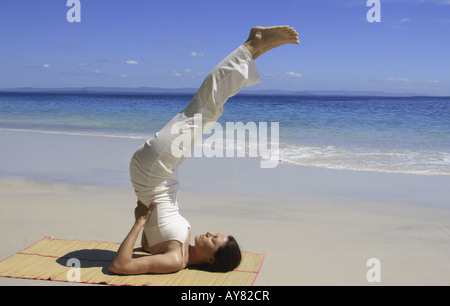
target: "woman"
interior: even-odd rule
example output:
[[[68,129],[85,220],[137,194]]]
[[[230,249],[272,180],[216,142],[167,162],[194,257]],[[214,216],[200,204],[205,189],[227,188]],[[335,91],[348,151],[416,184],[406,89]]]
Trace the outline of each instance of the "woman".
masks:
[[[138,199],[138,205],[135,210],[136,220],[131,230],[121,245],[110,267],[110,271],[118,274],[172,273],[188,267],[195,267],[212,272],[225,272],[234,270],[241,262],[241,253],[234,237],[208,232],[194,238],[195,244],[190,246],[191,225],[179,214],[178,203],[179,184],[177,178],[177,170],[185,159],[186,153],[190,152],[199,136],[219,118],[223,111],[223,106],[227,99],[238,93],[243,86],[250,86],[261,81],[255,65],[254,60],[269,50],[285,44],[299,44],[298,33],[290,26],[278,26],[276,27],[256,27],[251,29],[248,40],[220,63],[206,78],[199,90],[185,109],[177,115],[159,132],[139,148],[132,158],[130,165],[130,177]],[[141,243],[145,251],[149,252],[153,255],[136,258],[132,257],[134,246],[141,229],[144,230]],[[194,116],[201,115],[202,126],[195,125]],[[189,141],[180,141],[180,139],[186,139],[187,134]]]

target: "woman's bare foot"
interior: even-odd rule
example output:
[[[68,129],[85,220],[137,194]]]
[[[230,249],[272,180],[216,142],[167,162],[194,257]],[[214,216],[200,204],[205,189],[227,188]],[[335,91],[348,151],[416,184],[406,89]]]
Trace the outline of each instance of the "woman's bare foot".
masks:
[[[249,37],[247,41],[244,45],[249,51],[252,55],[254,60],[266,52],[272,49],[280,46],[286,44],[299,44],[298,34],[292,27],[286,26],[262,27],[257,26],[251,29]]]

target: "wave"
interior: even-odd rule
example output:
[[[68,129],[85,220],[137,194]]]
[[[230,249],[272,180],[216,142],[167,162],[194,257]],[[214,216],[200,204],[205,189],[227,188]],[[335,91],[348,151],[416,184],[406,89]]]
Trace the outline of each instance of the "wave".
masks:
[[[149,137],[148,136],[136,135],[131,135],[123,134],[125,135],[100,132],[91,132],[93,131],[85,132],[78,132],[64,131],[60,131],[44,130],[28,129],[24,129],[16,128],[18,129],[10,128],[0,128],[0,131],[22,132],[37,133],[49,134],[62,135],[83,136],[98,137],[122,138],[131,139],[148,139]]]
[[[332,146],[318,146],[280,143],[277,147],[279,148],[279,154],[278,159],[279,163],[297,166],[305,166],[341,170],[371,171],[380,172],[413,174],[430,175],[450,175],[450,152],[426,151],[414,151],[403,149],[397,149],[385,150],[374,148],[368,149]],[[71,131],[45,130],[18,128],[0,128],[0,131],[27,132],[63,135],[136,139],[147,140],[151,134],[145,135],[133,135],[128,133],[120,134],[114,133],[85,131],[87,132]],[[255,157],[248,152],[257,152],[256,157],[264,159],[268,158],[258,151],[258,145],[245,143],[244,145],[236,143],[233,147],[234,157]],[[228,153],[225,140],[222,144],[214,143],[215,150],[223,150],[222,156],[230,157]],[[212,144],[199,143],[204,146]],[[216,154],[215,157],[221,157]]]
[[[379,149],[368,149],[325,146],[280,145],[280,162],[288,164],[346,170],[374,171],[379,172],[401,173],[431,175],[450,175],[450,153],[446,152],[424,151],[414,151],[403,149],[394,149],[390,151],[383,151]]]

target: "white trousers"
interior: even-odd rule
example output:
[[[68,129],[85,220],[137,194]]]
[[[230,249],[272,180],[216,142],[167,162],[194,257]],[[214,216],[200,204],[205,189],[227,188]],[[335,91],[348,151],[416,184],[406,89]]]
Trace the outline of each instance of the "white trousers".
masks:
[[[233,52],[218,65],[212,71],[206,78],[200,88],[186,108],[178,114],[155,135],[138,149],[132,158],[130,165],[130,177],[138,199],[147,206],[152,202],[163,203],[174,203],[178,190],[177,169],[185,159],[184,155],[172,154],[172,143],[183,133],[189,133],[192,137],[191,145],[181,149],[189,152],[193,147],[195,139],[202,139],[199,136],[221,116],[225,102],[240,91],[243,86],[250,86],[261,81],[255,64],[251,55],[245,47],[241,46]],[[194,118],[195,114],[202,114],[203,127],[194,126]]]

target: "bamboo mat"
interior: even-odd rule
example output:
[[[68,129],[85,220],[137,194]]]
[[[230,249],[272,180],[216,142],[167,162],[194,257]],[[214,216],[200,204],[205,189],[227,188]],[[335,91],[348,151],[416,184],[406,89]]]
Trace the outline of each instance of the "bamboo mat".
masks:
[[[232,272],[224,273],[213,273],[187,269],[171,274],[159,274],[124,276],[113,275],[108,269],[120,245],[105,242],[69,240],[56,239],[51,237],[46,237],[27,248],[9,257],[0,262],[0,276],[4,277],[86,283],[93,284],[100,284],[134,286],[248,286],[253,285],[260,271],[265,255],[246,252],[242,252],[242,261],[239,267]],[[135,256],[143,256],[148,254],[140,252],[137,247],[134,252]]]

